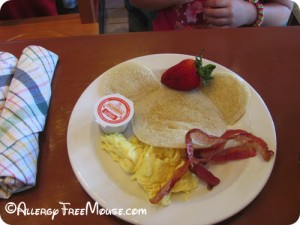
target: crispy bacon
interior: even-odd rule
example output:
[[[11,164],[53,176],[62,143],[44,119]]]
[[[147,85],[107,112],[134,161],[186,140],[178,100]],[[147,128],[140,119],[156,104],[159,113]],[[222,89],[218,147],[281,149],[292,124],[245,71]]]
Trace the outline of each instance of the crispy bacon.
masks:
[[[188,169],[190,164],[189,161],[186,161],[182,166],[175,170],[174,174],[172,176],[167,182],[160,190],[156,195],[154,198],[150,199],[150,201],[152,204],[156,204],[162,200],[164,196],[166,196],[171,190],[178,180],[182,179],[181,178],[185,173]]]
[[[195,157],[198,158],[211,159],[214,155],[222,153],[223,154],[231,154],[233,153],[226,151],[231,148],[225,148],[225,145],[231,140],[237,142],[237,145],[244,145],[244,147],[240,147],[240,150],[236,152],[242,151],[246,149],[250,152],[248,148],[252,148],[252,151],[258,151],[262,156],[265,161],[269,161],[274,154],[273,150],[270,150],[266,142],[262,139],[246,131],[238,129],[234,130],[227,130],[224,134],[219,137],[209,135],[205,133],[199,129],[192,129],[186,134],[187,152],[188,158],[192,165],[194,160],[195,162]],[[203,139],[208,147],[194,150],[192,141],[194,138],[197,143]],[[210,140],[210,145],[208,144]]]
[[[240,134],[233,138],[236,141],[243,143],[248,143],[248,145],[254,147],[261,155],[265,161],[269,161],[272,157],[274,154],[275,153],[271,150],[269,150],[269,148],[266,142],[262,139],[250,133],[246,132],[241,134]]]
[[[206,159],[210,159],[211,157],[215,155],[219,152],[223,151],[225,146],[226,142],[222,142],[214,145],[210,147],[204,148],[195,149],[194,152],[194,157],[196,157],[198,159],[202,159],[202,160]]]
[[[204,150],[208,155],[213,154],[215,154],[216,151],[222,149],[228,140],[226,139],[210,135],[202,131],[201,129],[196,128],[188,131],[185,137],[186,141],[186,151],[188,159],[189,160],[192,168],[194,164],[198,164],[196,163],[200,161],[195,158],[196,154],[193,146],[193,139],[199,144],[202,146],[207,146],[203,148],[200,149],[206,149]]]
[[[256,156],[257,151],[260,153],[265,161],[269,161],[274,154],[273,150],[269,150],[267,143],[262,139],[246,131],[239,129],[235,129],[227,130],[224,134],[219,137],[207,134],[200,129],[195,128],[188,131],[185,138],[186,140],[186,148],[187,160],[184,165],[177,169],[172,176],[156,195],[154,198],[150,199],[151,203],[155,204],[162,200],[171,190],[176,183],[184,174],[188,169],[199,177],[198,178],[206,182],[209,188],[218,185],[221,180],[208,170],[205,165],[211,162],[214,163],[223,163],[228,161],[244,159]],[[193,140],[203,148],[198,149],[194,149],[194,144]],[[236,142],[234,146],[225,146],[230,141]]]
[[[227,148],[223,151],[222,151],[217,154],[213,155],[210,159],[212,162],[217,163],[221,163],[229,161],[236,160],[244,159],[256,156],[256,152],[255,148],[251,147],[247,144],[244,144],[236,146]]]
[[[198,178],[199,178],[205,182],[211,187],[218,185],[220,183],[220,179],[215,176],[200,163],[197,163],[199,164],[195,164],[192,168],[191,166],[191,171],[196,174]]]
[[[209,147],[222,142],[226,141],[226,138],[219,137],[211,135],[210,135],[206,133],[200,129],[196,128],[189,130],[186,135],[186,139],[188,138],[193,139],[202,147]],[[185,143],[188,144],[188,142]]]

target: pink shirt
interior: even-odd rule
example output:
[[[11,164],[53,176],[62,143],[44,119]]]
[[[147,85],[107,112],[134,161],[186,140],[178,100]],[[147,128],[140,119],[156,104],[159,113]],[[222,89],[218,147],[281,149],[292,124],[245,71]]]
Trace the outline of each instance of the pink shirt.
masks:
[[[5,2],[2,7],[0,13],[0,20],[4,20],[17,19],[34,17],[43,16],[48,16],[57,15],[57,10],[55,0],[10,0],[12,1]]]
[[[195,0],[195,1],[183,5],[170,7],[157,12],[156,16],[153,22],[153,30],[156,31],[163,30],[186,29],[197,29],[202,28],[206,26],[205,21],[203,17],[203,7],[202,2],[205,0]]]

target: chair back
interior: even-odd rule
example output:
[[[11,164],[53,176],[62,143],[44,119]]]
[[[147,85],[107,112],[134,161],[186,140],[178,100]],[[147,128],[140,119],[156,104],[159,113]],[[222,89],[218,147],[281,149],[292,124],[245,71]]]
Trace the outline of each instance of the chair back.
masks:
[[[61,15],[19,19],[15,20],[0,21],[0,41],[22,40],[29,39],[35,39],[57,37],[75,36],[88,35],[99,35],[98,11],[99,11],[100,0],[78,0],[79,13],[76,13]]]

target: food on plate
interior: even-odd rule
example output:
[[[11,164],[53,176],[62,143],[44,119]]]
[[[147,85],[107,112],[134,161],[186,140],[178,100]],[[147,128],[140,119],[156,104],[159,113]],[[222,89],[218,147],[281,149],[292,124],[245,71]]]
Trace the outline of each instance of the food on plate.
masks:
[[[94,107],[94,116],[96,121],[104,133],[111,133],[122,132],[126,129],[132,118],[134,113],[134,109],[133,102],[123,96],[119,94],[110,94],[112,95],[107,95],[100,98],[96,103]]]
[[[226,130],[226,125],[222,118],[222,115],[212,102],[199,90],[188,92],[177,91],[167,88],[161,88],[151,93],[143,98],[143,101],[139,101],[135,103],[135,114],[131,122],[133,131],[138,139],[147,144],[158,147],[181,148],[185,148],[185,134],[192,128],[197,127],[212,135],[220,135]]]
[[[172,189],[187,171],[190,171],[197,175],[199,179],[207,183],[209,189],[220,183],[220,179],[212,174],[208,169],[209,163],[222,163],[235,160],[245,159],[256,156],[257,151],[262,155],[263,160],[268,162],[275,153],[271,150],[270,150],[266,142],[262,139],[244,130],[236,129],[230,129],[225,132],[220,137],[209,135],[200,129],[195,128],[188,131],[185,137],[186,141],[186,153],[187,159],[183,165],[175,170],[172,176],[158,192],[154,198],[150,199],[150,203],[156,204],[160,202],[163,198],[169,194]],[[203,148],[195,149],[193,145],[194,139],[198,143],[204,143],[209,147]],[[232,145],[228,145],[229,141]]]
[[[171,203],[171,197],[172,193],[189,193],[195,189],[198,185],[200,180],[207,184],[209,189],[219,184],[221,180],[209,171],[209,164],[222,164],[229,161],[245,159],[256,156],[258,151],[264,160],[269,162],[274,153],[268,146],[264,140],[244,130],[227,130],[220,136],[215,136],[207,134],[200,129],[195,128],[188,131],[185,136],[186,144],[186,149],[176,149],[155,147],[142,142],[135,137],[127,139],[121,134],[117,133],[108,135],[101,136],[101,149],[107,151],[126,173],[130,174],[132,180],[136,180],[146,192],[151,203],[167,206]],[[204,148],[194,148],[193,142],[203,143],[208,147]],[[228,145],[229,142],[234,142],[234,145]]]
[[[181,61],[173,66],[169,68],[162,74],[161,81],[164,85],[172,89],[176,90],[185,91],[189,91],[201,86],[201,84],[207,85],[210,80],[213,79],[212,72],[217,66],[210,64],[204,66],[202,62],[202,57],[203,49],[199,55],[201,56],[196,56],[196,59],[185,59]]]
[[[137,181],[147,193],[151,203],[166,205],[170,204],[171,194],[177,192],[189,193],[196,188],[201,179],[210,189],[221,182],[219,178],[209,171],[209,165],[254,157],[258,151],[265,161],[269,161],[274,153],[262,139],[244,130],[227,130],[227,125],[234,125],[245,113],[250,97],[250,92],[246,83],[242,80],[229,73],[214,72],[214,80],[211,75],[216,66],[212,65],[202,66],[202,53],[194,60],[185,60],[165,71],[162,76],[161,81],[166,86],[162,86],[151,70],[141,65],[129,61],[113,68],[105,75],[103,83],[107,94],[120,93],[134,102],[134,109],[135,113],[131,121],[133,136],[127,140],[122,134],[117,133],[101,136],[101,148],[109,153],[125,172],[130,174],[132,179]],[[201,82],[205,83],[204,87],[199,88]]]
[[[107,72],[103,78],[103,83],[104,95],[119,93],[134,102],[143,99],[147,95],[161,86],[160,82],[157,79],[151,70],[145,66],[135,62],[127,61],[116,66],[111,69]]]
[[[241,118],[244,113],[249,102],[250,96],[250,92],[248,87],[246,83],[240,79],[228,73],[214,73],[214,79],[209,84],[201,89],[201,90],[216,106],[222,113],[223,117],[227,124],[232,125]]]
[[[118,162],[121,168],[127,173],[131,175],[131,179],[137,181],[147,193],[149,199],[154,198],[159,191],[172,176],[175,170],[183,165],[186,161],[186,157],[184,149],[175,149],[154,147],[143,143],[135,137],[133,137],[127,140],[122,134],[116,134],[105,135],[101,137],[101,148],[110,154],[114,161]],[[165,206],[170,204],[172,193],[188,193],[194,190],[198,185],[198,178],[187,169],[180,179],[174,186],[171,191],[164,195],[162,199],[160,199],[160,204]]]

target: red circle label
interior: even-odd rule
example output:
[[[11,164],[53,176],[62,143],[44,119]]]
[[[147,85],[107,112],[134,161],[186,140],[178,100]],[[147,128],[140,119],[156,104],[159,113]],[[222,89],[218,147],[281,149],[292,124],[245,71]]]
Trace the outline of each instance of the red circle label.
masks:
[[[130,114],[130,107],[128,103],[124,100],[120,98],[116,97],[110,97],[101,101],[97,108],[97,112],[99,117],[105,122],[113,124],[116,124],[124,122],[129,116]]]

